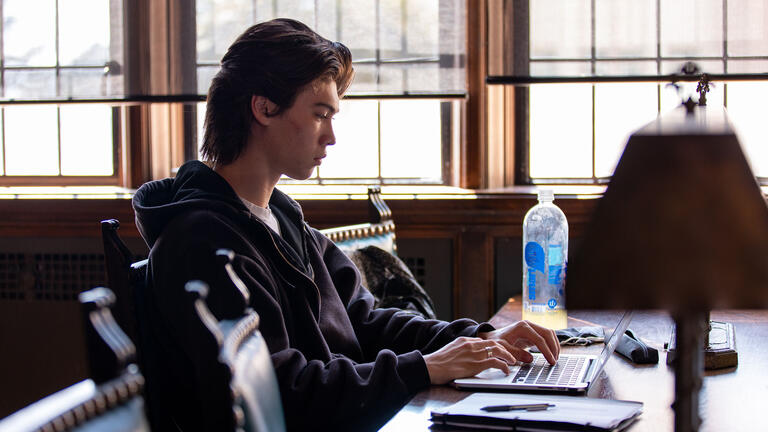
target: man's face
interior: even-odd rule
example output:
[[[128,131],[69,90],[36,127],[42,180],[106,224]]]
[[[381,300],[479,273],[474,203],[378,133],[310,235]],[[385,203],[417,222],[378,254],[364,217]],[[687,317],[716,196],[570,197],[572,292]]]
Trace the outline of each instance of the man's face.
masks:
[[[339,111],[339,100],[335,81],[328,79],[318,79],[301,90],[292,106],[273,118],[269,128],[272,144],[269,149],[270,165],[276,170],[281,171],[277,175],[286,175],[294,179],[302,180],[311,176],[315,168],[321,164],[321,160],[326,156],[326,146],[335,144],[335,138],[332,125],[332,116]]]

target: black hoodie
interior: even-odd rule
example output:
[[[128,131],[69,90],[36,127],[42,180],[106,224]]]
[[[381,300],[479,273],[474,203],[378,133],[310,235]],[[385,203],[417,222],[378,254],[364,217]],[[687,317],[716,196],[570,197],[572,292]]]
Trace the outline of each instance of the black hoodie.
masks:
[[[214,262],[215,249],[226,248],[236,252],[234,268],[250,292],[249,304],[260,316],[260,330],[267,343],[277,375],[288,429],[295,430],[321,430],[325,429],[366,430],[380,426],[430,381],[422,355],[436,350],[456,338],[491,330],[492,326],[468,320],[445,322],[418,318],[394,309],[373,309],[373,297],[360,283],[360,276],[354,265],[329,239],[305,223],[299,204],[275,188],[268,204],[280,223],[281,237],[248,211],[226,180],[198,160],[183,164],[176,177],[143,184],[133,199],[137,226],[151,249],[142,314],[146,348],[143,362],[146,369],[150,413],[186,431],[206,428],[205,402],[196,388],[210,372],[195,354],[195,343],[188,328],[189,311],[184,300],[184,283],[197,278],[211,285],[207,302],[217,319],[232,319],[243,313],[242,299]]]

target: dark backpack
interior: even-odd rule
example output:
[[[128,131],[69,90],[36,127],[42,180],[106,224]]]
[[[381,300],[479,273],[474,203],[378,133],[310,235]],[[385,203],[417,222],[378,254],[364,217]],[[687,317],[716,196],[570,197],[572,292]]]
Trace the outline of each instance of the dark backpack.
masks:
[[[376,299],[375,307],[382,308],[399,308],[421,316],[428,319],[435,319],[434,305],[429,295],[417,281],[405,263],[397,257],[375,246],[369,246],[351,252],[350,257],[361,272],[363,286],[367,287]]]

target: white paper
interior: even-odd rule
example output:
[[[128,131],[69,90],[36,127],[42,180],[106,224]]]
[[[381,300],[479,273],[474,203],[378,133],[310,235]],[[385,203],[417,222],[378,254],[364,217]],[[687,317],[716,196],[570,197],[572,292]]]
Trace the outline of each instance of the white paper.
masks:
[[[433,411],[434,414],[471,416],[515,420],[557,422],[578,425],[590,425],[608,430],[615,429],[624,421],[639,415],[642,411],[642,402],[637,402],[590,398],[575,396],[560,396],[498,393],[474,393],[461,401],[445,408]],[[556,405],[546,410],[535,411],[516,410],[503,412],[484,412],[481,407],[497,405],[536,404],[547,403]]]

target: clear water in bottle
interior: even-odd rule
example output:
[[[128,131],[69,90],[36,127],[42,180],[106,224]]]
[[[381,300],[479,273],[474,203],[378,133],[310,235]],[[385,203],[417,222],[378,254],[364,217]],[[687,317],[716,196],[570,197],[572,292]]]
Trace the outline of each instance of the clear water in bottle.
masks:
[[[568,224],[564,213],[554,203],[553,191],[544,189],[538,192],[539,203],[528,211],[524,219],[523,228],[523,318],[552,329],[559,329],[567,327],[567,313],[565,307],[565,294],[564,290],[568,251]]]

